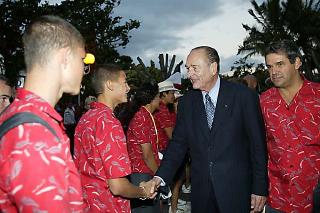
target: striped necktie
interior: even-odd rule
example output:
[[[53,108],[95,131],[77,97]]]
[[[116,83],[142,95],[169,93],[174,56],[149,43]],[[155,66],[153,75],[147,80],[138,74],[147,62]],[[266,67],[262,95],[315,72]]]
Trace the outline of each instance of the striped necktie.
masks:
[[[209,129],[211,129],[213,121],[215,111],[215,107],[208,93],[205,96],[205,107],[207,118],[208,125]]]

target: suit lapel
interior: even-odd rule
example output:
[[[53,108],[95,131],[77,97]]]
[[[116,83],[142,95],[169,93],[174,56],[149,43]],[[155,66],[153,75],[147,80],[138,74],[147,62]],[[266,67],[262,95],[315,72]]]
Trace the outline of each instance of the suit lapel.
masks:
[[[224,122],[230,122],[229,117],[233,106],[234,94],[231,90],[232,90],[223,79],[221,79],[219,92],[216,107],[214,119],[213,124],[211,131],[211,135],[215,135],[219,128],[223,128],[224,124]]]

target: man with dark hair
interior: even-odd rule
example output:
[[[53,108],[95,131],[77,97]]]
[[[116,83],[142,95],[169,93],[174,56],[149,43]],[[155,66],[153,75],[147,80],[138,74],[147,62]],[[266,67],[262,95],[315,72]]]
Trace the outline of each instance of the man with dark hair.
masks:
[[[226,81],[219,77],[219,57],[216,50],[206,45],[192,49],[187,58],[186,67],[188,76],[194,88],[185,94],[179,102],[176,125],[173,135],[160,166],[153,180],[156,184],[170,184],[176,170],[183,159],[188,148],[190,148],[192,185],[191,198],[192,212],[196,213],[239,212],[244,213],[261,211],[265,203],[267,192],[267,177],[265,135],[263,121],[257,93],[241,85]]]
[[[274,87],[261,94],[260,99],[261,106],[264,117],[267,134],[267,143],[269,159],[268,164],[269,184],[270,182],[266,212],[312,212],[312,206],[313,192],[320,178],[320,111],[319,107],[320,103],[320,84],[307,81],[299,71],[303,62],[298,48],[293,42],[286,40],[275,42],[270,44],[265,53],[265,59],[269,74]]]
[[[0,114],[13,100],[13,89],[10,85],[8,80],[5,76],[0,74]]]
[[[159,109],[154,113],[154,117],[159,126],[158,135],[159,142],[158,143],[160,153],[162,153],[161,158],[163,154],[164,154],[169,142],[172,137],[172,133],[175,125],[176,118],[176,114],[172,109],[172,112],[169,111],[170,104],[174,108],[175,97],[174,93],[179,90],[175,88],[173,82],[166,80],[158,83],[160,96],[161,102],[160,100]],[[183,170],[185,162],[178,171],[175,178],[174,182],[171,187],[172,188],[171,205],[169,209],[169,213],[173,212],[175,213],[179,211],[178,206],[178,199],[180,190],[182,183]],[[181,208],[185,206],[180,205]]]
[[[30,23],[23,36],[24,54],[27,74],[23,90],[18,88],[15,100],[0,117],[0,124],[14,115],[31,113],[44,121],[47,125],[36,123],[24,123],[10,129],[0,140],[0,209],[4,212],[78,212],[83,208],[83,201],[79,176],[69,151],[69,140],[63,129],[62,117],[53,108],[64,93],[79,94],[84,67],[83,60],[85,56],[84,41],[78,30],[65,20],[54,16],[43,16]]]
[[[153,178],[153,176],[157,170],[160,163],[160,160],[158,156],[159,151],[158,146],[158,129],[153,114],[159,107],[160,102],[158,85],[147,83],[139,87],[132,100],[133,105],[129,122],[127,133],[128,144],[127,145],[132,171],[130,178],[133,184],[138,185],[144,181],[148,181]],[[146,201],[132,200],[132,213],[161,213],[159,199],[152,201]]]
[[[154,115],[155,119],[158,123],[160,128],[158,133],[159,137],[159,149],[161,153],[164,153],[169,141],[170,138],[171,140],[173,130],[175,125],[175,115],[169,111],[168,106],[166,105],[172,104],[172,106],[175,100],[174,93],[174,92],[178,90],[174,86],[173,82],[169,81],[165,81],[158,83],[160,96],[161,101],[160,102],[159,108],[155,113]]]
[[[126,77],[125,73],[120,67],[110,64],[100,66],[93,74],[92,79],[92,84],[97,95],[97,101],[90,104],[90,108],[81,118],[76,128],[75,135],[75,162],[80,173],[85,202],[87,203],[86,211],[91,212],[123,212],[127,213],[131,212],[130,207],[130,202],[127,198],[146,198],[151,197],[150,188],[144,188],[144,183],[140,184],[140,187],[132,184],[128,181],[127,176],[131,174],[131,164],[128,156],[126,139],[120,122],[113,113],[115,107],[121,103],[127,102],[127,94],[130,89],[126,81]]]

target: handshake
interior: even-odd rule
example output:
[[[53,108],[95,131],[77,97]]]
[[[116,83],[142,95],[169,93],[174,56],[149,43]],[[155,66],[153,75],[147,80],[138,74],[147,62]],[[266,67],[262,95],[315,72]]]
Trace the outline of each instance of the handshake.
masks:
[[[139,186],[143,191],[144,196],[140,198],[141,200],[150,199],[154,199],[158,193],[158,189],[159,189],[161,183],[161,179],[158,177],[152,177],[154,178],[148,181],[147,182],[143,181],[139,184]]]

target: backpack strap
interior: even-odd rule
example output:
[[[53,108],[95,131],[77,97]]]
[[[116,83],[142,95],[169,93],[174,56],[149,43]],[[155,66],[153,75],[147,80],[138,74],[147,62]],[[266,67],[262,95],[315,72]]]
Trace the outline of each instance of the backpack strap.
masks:
[[[55,131],[48,123],[38,116],[32,113],[28,112],[19,112],[21,113],[17,113],[5,120],[0,126],[0,139],[11,129],[16,127],[22,124],[27,123],[38,123],[44,126],[59,140],[59,138],[56,132]]]

